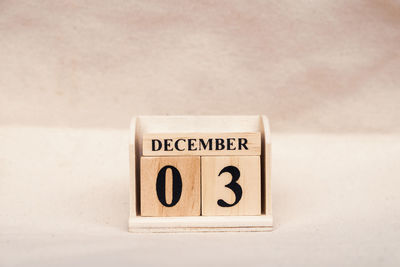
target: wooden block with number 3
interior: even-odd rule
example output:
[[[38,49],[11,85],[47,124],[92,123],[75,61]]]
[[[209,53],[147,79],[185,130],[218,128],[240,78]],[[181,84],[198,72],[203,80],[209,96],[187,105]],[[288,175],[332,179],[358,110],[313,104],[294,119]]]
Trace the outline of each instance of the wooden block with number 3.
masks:
[[[211,156],[209,157],[202,157],[201,162],[202,184],[202,215],[208,216],[223,215],[261,215],[261,183],[260,156]]]
[[[141,157],[140,195],[141,216],[200,216],[200,157],[196,156],[190,157]]]

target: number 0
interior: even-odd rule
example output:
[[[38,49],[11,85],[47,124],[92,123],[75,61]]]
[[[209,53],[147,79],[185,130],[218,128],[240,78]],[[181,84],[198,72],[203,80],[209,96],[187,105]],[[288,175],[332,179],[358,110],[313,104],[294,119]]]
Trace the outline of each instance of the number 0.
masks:
[[[166,165],[168,166],[165,166],[159,171],[156,182],[156,189],[158,198],[161,204],[167,207],[172,207],[177,204],[180,199],[182,191],[182,181],[181,176],[177,168],[174,167],[170,165]],[[172,198],[171,203],[168,204],[166,201],[165,192],[166,170],[171,168],[172,174]]]

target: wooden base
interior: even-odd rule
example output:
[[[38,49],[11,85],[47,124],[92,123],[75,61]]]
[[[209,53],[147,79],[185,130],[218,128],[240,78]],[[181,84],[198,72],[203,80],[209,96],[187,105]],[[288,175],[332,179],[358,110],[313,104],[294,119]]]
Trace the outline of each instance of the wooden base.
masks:
[[[271,231],[273,228],[273,223],[272,216],[266,215],[259,216],[206,216],[184,217],[146,217],[132,216],[129,220],[129,231],[137,233],[166,233],[189,232],[260,232]]]

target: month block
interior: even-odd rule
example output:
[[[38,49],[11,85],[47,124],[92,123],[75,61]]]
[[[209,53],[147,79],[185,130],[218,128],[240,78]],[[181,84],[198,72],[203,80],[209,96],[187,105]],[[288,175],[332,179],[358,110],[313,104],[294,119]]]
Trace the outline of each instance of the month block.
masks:
[[[261,183],[260,156],[207,156],[201,158],[202,194],[202,215],[206,216],[225,215],[261,215]]]
[[[141,216],[200,216],[200,157],[196,156],[188,157],[141,157],[141,164],[140,189],[140,198]]]
[[[236,133],[231,133],[147,133],[143,135],[143,156],[171,156],[178,155],[182,156],[193,155],[199,155],[203,156],[208,155],[217,155],[221,156],[226,155],[261,155],[261,136],[260,132],[246,132]]]

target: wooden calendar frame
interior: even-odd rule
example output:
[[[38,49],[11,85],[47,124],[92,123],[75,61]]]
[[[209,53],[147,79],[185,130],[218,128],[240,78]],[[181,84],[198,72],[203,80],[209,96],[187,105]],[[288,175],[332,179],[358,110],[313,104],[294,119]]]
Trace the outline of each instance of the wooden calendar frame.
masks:
[[[140,116],[132,118],[131,125],[129,153],[130,159],[130,214],[128,226],[130,232],[230,232],[253,231],[271,231],[273,226],[271,198],[270,157],[271,153],[270,131],[269,122],[266,116],[260,115],[254,116]],[[255,132],[257,131],[261,133],[261,208],[261,215],[257,216],[193,216],[171,217],[140,217],[140,159],[142,155],[142,138],[144,133],[188,133],[192,132],[196,133],[219,132],[223,133],[228,132]]]

